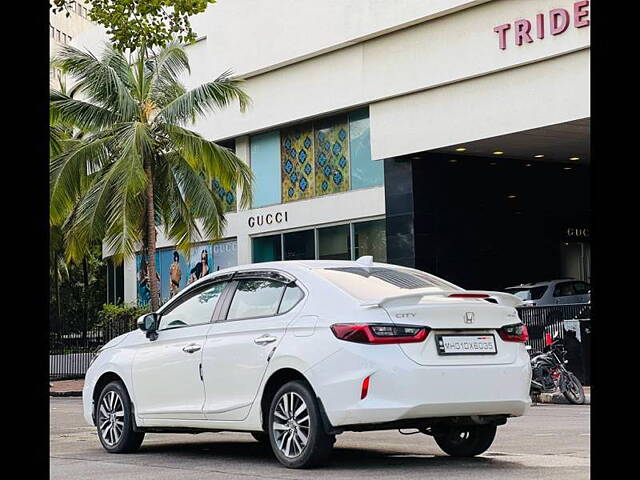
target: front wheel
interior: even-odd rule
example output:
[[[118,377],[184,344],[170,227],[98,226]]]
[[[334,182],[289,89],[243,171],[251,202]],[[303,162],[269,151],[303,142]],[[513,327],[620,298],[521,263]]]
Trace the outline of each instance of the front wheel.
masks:
[[[291,381],[281,387],[272,399],[269,411],[268,424],[269,439],[273,451],[277,459],[285,466],[289,468],[306,468],[318,465],[324,462],[328,457],[335,441],[335,436],[326,434],[323,428],[322,421],[315,396],[307,384],[301,381]]]
[[[451,456],[458,457],[472,457],[480,454],[486,451],[492,443],[495,437],[497,427],[494,425],[477,425],[471,426],[452,427],[443,432],[434,435],[434,438],[439,447],[446,453]]]
[[[585,403],[585,394],[581,383],[577,377],[571,372],[564,372],[562,378],[561,377],[560,388],[565,397],[570,403],[580,405]]]
[[[130,399],[125,387],[121,382],[115,381],[106,385],[100,394],[97,405],[96,414],[98,437],[104,448],[111,453],[127,453],[136,451],[140,446],[144,437],[144,432],[134,431],[133,419]]]

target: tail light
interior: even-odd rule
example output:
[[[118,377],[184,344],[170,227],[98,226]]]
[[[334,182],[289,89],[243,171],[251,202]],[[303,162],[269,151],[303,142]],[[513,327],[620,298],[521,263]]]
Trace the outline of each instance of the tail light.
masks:
[[[333,333],[338,339],[357,343],[370,344],[381,344],[414,343],[421,342],[425,340],[429,332],[428,328],[420,326],[385,324],[335,324],[330,327]]]
[[[372,376],[367,376],[363,381],[361,391],[361,400],[365,398],[367,396],[369,387],[370,377]]]
[[[454,293],[447,296],[450,298],[478,298],[485,299],[489,297],[490,297],[490,295],[481,293]]]
[[[529,337],[527,327],[521,323],[517,323],[519,324],[508,325],[498,329],[498,333],[503,341],[514,342],[518,342],[523,343],[527,341]]]

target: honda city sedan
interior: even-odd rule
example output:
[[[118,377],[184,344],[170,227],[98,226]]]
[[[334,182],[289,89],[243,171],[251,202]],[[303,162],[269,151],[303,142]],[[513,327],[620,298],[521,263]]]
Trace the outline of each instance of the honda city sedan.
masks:
[[[476,456],[491,446],[498,426],[526,412],[530,404],[530,360],[524,344],[528,333],[514,308],[521,300],[507,293],[464,290],[440,278],[415,269],[374,262],[370,256],[353,261],[287,261],[238,266],[209,274],[180,292],[157,311],[139,318],[138,329],[116,338],[102,347],[87,372],[83,393],[84,419],[96,427],[101,444],[110,453],[137,451],[147,432],[246,432],[270,446],[276,458],[288,468],[302,468],[322,464],[328,457],[338,434],[348,431],[412,429],[433,437],[442,451],[453,456]]]

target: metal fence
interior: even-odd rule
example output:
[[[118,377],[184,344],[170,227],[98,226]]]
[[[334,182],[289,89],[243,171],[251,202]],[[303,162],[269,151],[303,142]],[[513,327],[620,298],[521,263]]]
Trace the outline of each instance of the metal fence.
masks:
[[[532,347],[531,351],[537,351],[541,352],[545,345],[545,337],[548,332],[552,337],[557,332],[562,340],[565,336],[565,320],[589,320],[591,312],[591,305],[587,303],[580,304],[553,305],[537,306],[525,306],[516,308],[523,323],[527,325],[529,336],[528,344]]]
[[[105,325],[99,325],[85,331],[70,331],[62,324],[50,324],[49,354],[49,373],[50,379],[68,379],[84,377],[94,353],[103,345],[112,339],[136,328],[135,320],[123,319],[125,320],[112,321]]]
[[[529,337],[527,344],[531,346],[530,353],[542,352],[546,344],[548,334],[552,339],[556,333],[562,339],[567,351],[568,368],[577,375],[585,385],[590,385],[590,353],[591,309],[590,303],[577,304],[536,306],[525,306],[517,308],[520,318],[527,326]]]

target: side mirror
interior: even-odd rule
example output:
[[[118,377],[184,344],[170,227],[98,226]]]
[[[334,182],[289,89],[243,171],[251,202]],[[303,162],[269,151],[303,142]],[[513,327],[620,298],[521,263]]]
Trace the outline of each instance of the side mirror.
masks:
[[[146,332],[147,338],[151,338],[153,340],[158,337],[156,332],[158,325],[159,315],[155,312],[153,313],[145,314],[138,318],[137,325],[139,329]]]

